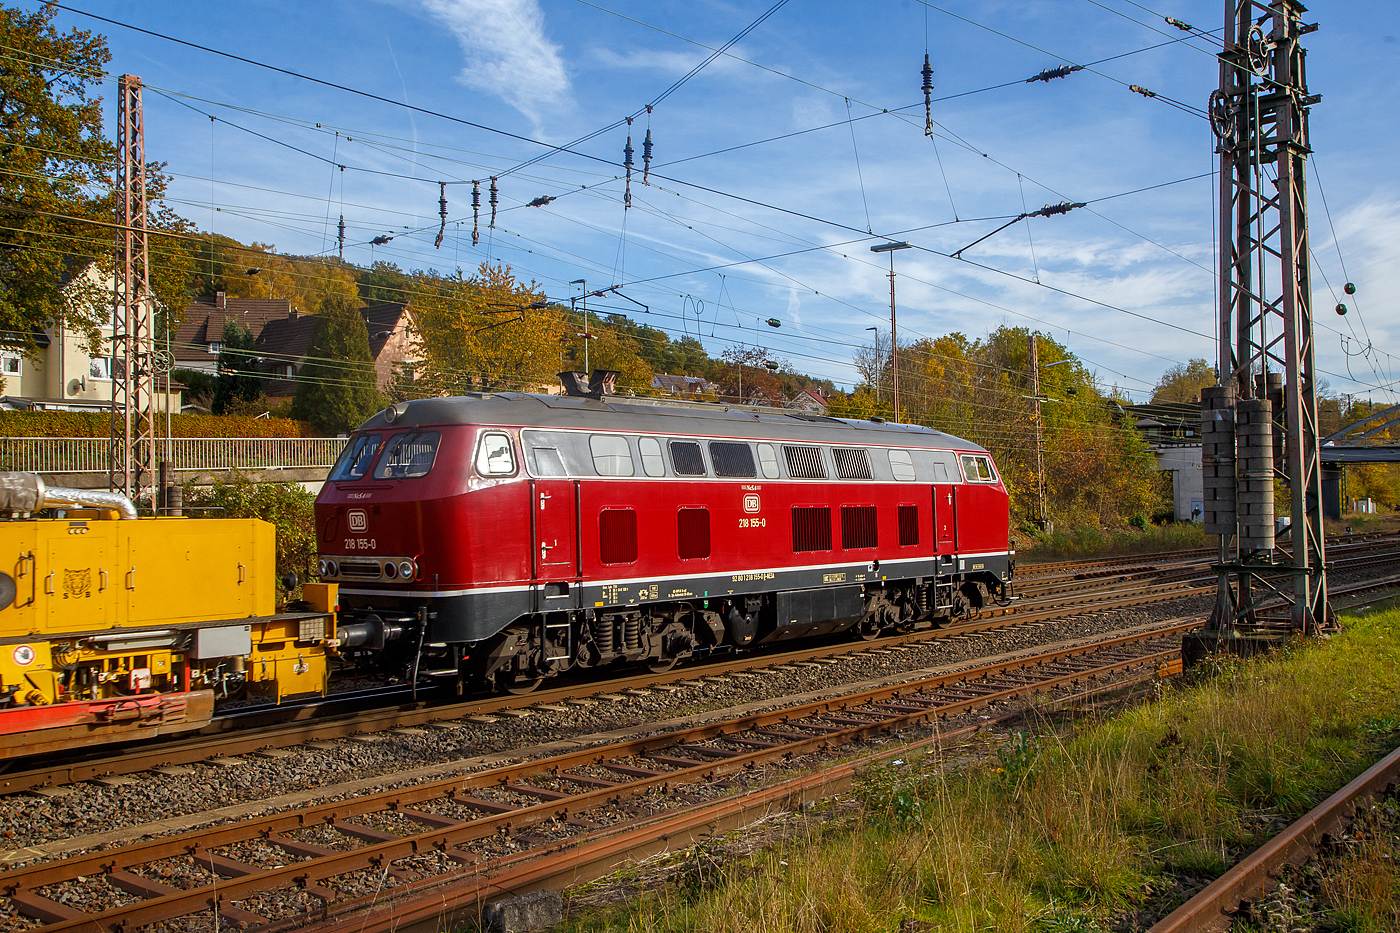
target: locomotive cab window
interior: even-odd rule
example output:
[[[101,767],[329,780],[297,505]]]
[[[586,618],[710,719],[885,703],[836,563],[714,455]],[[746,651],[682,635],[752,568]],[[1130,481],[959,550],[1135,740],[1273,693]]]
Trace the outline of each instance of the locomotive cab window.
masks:
[[[961,458],[963,471],[968,482],[976,482],[991,483],[997,480],[989,457],[978,455],[962,455]]]
[[[382,436],[378,434],[370,434],[354,438],[347,446],[328,477],[332,481],[351,481],[360,479],[370,470],[380,446]]]
[[[714,441],[709,444],[710,452],[716,476],[727,477],[756,477],[757,473],[752,451],[747,443],[724,442]]]
[[[613,435],[591,435],[590,440],[590,447],[596,471],[601,476],[616,476],[629,477],[634,475],[634,465],[629,445],[625,437]]]
[[[665,466],[659,441],[650,437],[639,438],[638,445],[641,456],[644,473],[649,477],[665,477]]]
[[[778,479],[780,474],[778,460],[773,444],[759,443],[758,448],[759,461],[764,478],[769,479]]]
[[[495,433],[482,434],[479,444],[476,464],[477,472],[483,476],[498,476],[511,475],[515,473],[514,455],[509,435]]]
[[[546,447],[531,447],[528,452],[531,468],[534,475],[540,477],[566,476],[567,472],[558,449]]]
[[[706,476],[706,469],[699,444],[695,442],[683,441],[671,441],[669,445],[673,469],[677,476]]]
[[[916,473],[910,453],[906,450],[891,449],[889,453],[889,460],[893,478],[898,481],[912,481],[916,479]]]
[[[397,479],[423,477],[432,469],[440,440],[440,433],[435,431],[425,432],[410,432],[392,437],[387,443],[374,475],[376,479]]]

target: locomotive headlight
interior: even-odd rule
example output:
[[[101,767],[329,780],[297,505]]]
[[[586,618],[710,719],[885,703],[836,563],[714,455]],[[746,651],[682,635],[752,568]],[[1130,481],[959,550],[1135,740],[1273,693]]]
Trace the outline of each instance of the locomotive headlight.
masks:
[[[339,570],[338,563],[333,559],[327,559],[325,562],[326,574],[333,577],[338,575]]]
[[[390,580],[395,579],[398,575],[398,566],[391,560],[385,562],[383,566],[383,573],[385,578]]]
[[[416,568],[413,560],[404,560],[398,563],[398,569],[401,576],[407,580],[412,580],[416,578]]]
[[[318,575],[322,577],[328,576],[329,574],[326,559],[320,559],[318,562]]]

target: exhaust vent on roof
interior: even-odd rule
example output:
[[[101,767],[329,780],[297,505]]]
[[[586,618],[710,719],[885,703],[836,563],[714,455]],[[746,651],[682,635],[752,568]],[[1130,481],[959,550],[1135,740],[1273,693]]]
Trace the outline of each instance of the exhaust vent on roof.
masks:
[[[610,370],[594,370],[590,378],[583,373],[569,371],[557,373],[566,395],[574,397],[585,397],[599,399],[605,395],[614,395],[619,372]]]

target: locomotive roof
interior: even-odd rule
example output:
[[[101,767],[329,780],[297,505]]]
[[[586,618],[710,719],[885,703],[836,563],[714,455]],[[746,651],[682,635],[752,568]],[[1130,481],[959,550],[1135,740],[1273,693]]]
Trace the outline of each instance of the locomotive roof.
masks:
[[[751,438],[769,438],[820,443],[891,445],[983,451],[982,447],[958,437],[918,425],[840,418],[770,408],[613,396],[598,398],[508,392],[445,398],[428,398],[401,402],[370,417],[357,430],[456,424],[515,426]]]

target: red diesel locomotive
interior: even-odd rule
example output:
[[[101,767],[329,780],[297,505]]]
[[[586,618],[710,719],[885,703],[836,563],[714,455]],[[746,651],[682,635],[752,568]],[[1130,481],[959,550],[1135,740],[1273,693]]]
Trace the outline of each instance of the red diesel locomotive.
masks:
[[[884,631],[929,627],[1009,598],[1015,558],[1008,541],[1008,496],[987,450],[921,426],[831,418],[787,411],[616,397],[575,387],[569,396],[505,393],[408,401],[380,412],[356,429],[316,501],[322,581],[338,583],[342,610],[337,634],[342,649],[408,671],[471,678],[514,692],[531,689],[548,675],[625,660],[645,663],[659,671],[700,652],[841,632],[872,638]]]

